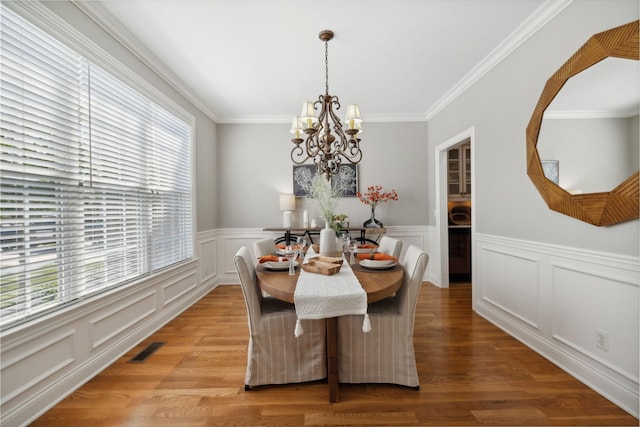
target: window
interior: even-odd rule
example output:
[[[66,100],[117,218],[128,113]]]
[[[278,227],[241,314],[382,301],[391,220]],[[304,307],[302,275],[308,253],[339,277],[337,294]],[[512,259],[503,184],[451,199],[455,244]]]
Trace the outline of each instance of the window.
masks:
[[[9,10],[0,4],[0,194],[0,325],[4,328],[151,274],[193,256],[191,165],[191,125]]]

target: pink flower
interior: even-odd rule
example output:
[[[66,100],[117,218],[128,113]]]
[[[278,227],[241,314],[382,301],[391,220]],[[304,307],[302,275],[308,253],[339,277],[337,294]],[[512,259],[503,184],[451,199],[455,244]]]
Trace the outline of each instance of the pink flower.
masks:
[[[375,185],[368,188],[366,193],[357,192],[356,195],[362,203],[367,204],[374,208],[377,204],[382,203],[389,201],[398,201],[398,196],[397,192],[393,189],[389,192],[382,192],[382,186]]]

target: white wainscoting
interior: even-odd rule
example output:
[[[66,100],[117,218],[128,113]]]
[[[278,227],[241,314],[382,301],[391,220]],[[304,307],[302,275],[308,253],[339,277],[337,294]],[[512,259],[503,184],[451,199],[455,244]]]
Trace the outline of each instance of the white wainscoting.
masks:
[[[164,272],[67,308],[56,313],[1,333],[0,374],[1,387],[0,408],[0,426],[25,426],[86,382],[209,292],[217,284],[218,240],[214,230],[198,234],[195,259]]]
[[[473,253],[475,266],[473,287],[476,311],[480,314],[632,414],[638,417],[638,341],[639,259],[476,234]],[[252,249],[254,240],[277,235],[257,229],[221,229],[197,233],[196,259],[161,274],[96,299],[66,309],[57,314],[2,333],[1,366],[0,424],[7,427],[26,425],[72,392],[218,285],[239,283],[233,263],[233,256],[242,245]],[[439,256],[433,240],[434,226],[387,227],[387,234],[402,240],[404,249],[413,243],[429,253],[431,260]],[[430,261],[424,279],[435,284],[440,274],[438,263]],[[595,329],[608,333],[608,352],[596,347]]]
[[[476,275],[473,282],[475,306],[478,313],[495,324],[630,413],[638,418],[639,396],[639,259],[635,258],[485,235],[475,234]],[[597,330],[608,334],[608,350],[597,347]]]
[[[253,255],[253,243],[257,240],[269,237],[279,237],[282,235],[274,232],[266,232],[261,229],[254,229],[242,228],[240,229],[221,229],[217,230],[217,237],[219,241],[220,252],[217,260],[222,269],[220,272],[218,283],[223,284],[239,284],[239,279],[236,273],[233,261],[233,256],[241,247],[246,246]],[[429,237],[433,233],[434,227],[424,226],[408,226],[404,227],[386,227],[386,235],[403,240],[403,247],[400,258],[402,258],[406,249],[410,245],[415,245],[429,253],[436,251],[435,247],[432,247],[434,239]],[[435,277],[439,277],[439,272],[434,271],[437,266],[435,263],[429,262],[424,280],[433,281]]]

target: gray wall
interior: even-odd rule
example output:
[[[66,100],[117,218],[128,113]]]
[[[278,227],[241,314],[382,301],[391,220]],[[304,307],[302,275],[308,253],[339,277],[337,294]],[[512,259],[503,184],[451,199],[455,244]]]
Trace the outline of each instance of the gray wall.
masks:
[[[494,235],[633,256],[638,256],[638,220],[607,227],[596,227],[549,210],[526,174],[525,130],[546,81],[591,35],[638,19],[638,0],[613,0],[608,1],[574,1],[473,86],[430,121],[428,129],[429,153],[436,146],[471,126],[475,126],[476,185],[475,226],[477,232]],[[431,179],[428,190],[429,206],[434,204],[435,188]],[[431,155],[429,169],[433,169],[435,163]]]
[[[292,193],[292,162],[289,154],[293,147],[288,130],[289,124],[218,124],[219,157],[217,166],[219,175],[219,228],[282,226],[282,222],[279,207],[279,193]],[[359,189],[364,192],[371,185],[381,185],[385,191],[395,189],[399,195],[399,201],[382,204],[376,210],[376,217],[386,225],[425,225],[429,223],[427,191],[431,174],[427,167],[429,154],[427,148],[427,123],[365,123],[361,145],[363,152],[363,161],[358,165]],[[355,198],[342,198],[338,206],[338,211],[349,216],[351,225],[360,226],[370,215],[370,209]],[[294,223],[300,225],[303,209],[308,209],[311,216],[320,214],[313,202],[306,199],[297,199]]]

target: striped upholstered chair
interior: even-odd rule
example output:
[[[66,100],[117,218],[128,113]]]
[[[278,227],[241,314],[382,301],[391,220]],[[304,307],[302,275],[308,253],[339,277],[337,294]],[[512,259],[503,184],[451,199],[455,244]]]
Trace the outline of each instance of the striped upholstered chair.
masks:
[[[294,335],[297,318],[294,305],[269,297],[263,296],[257,283],[255,265],[247,247],[241,247],[234,257],[234,264],[239,276],[248,314],[249,337],[245,383],[245,390],[257,385],[295,383],[327,378],[326,361],[325,320],[303,320],[304,334],[297,338]]]
[[[402,248],[402,241],[388,236],[383,235],[380,240],[377,252],[385,253],[399,259]]]
[[[343,383],[389,383],[419,388],[419,381],[416,364],[413,341],[414,323],[417,299],[428,260],[428,255],[412,244],[407,249],[402,263],[405,272],[403,285],[394,296],[368,305],[368,311],[372,330],[366,334],[362,330],[362,316],[343,316],[338,319],[338,351],[339,381]]]

